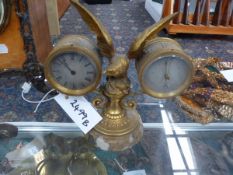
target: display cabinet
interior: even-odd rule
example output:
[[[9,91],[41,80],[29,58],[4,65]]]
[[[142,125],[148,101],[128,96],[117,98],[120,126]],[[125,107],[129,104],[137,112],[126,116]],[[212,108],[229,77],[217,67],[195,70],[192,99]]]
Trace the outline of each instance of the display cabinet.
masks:
[[[6,123],[13,125],[18,128],[18,133],[15,138],[16,130],[11,128],[9,135],[5,130],[3,133],[4,127],[0,127],[0,173],[12,175],[25,174],[44,174],[45,170],[52,174],[62,172],[69,175],[69,171],[76,172],[83,171],[82,167],[72,168],[72,156],[83,153],[89,154],[96,156],[100,165],[96,166],[89,164],[88,168],[101,174],[102,168],[98,168],[104,166],[108,175],[122,175],[124,171],[145,170],[147,175],[204,175],[208,175],[219,174],[230,175],[233,170],[232,160],[233,126],[231,121],[220,117],[211,123],[204,125],[193,122],[181,109],[173,100],[161,100],[155,99],[146,95],[137,96],[138,104],[137,108],[143,121],[144,133],[141,141],[131,148],[123,151],[114,152],[110,151],[104,151],[96,147],[92,140],[88,135],[84,135],[80,129],[72,121],[61,108],[57,105],[55,101],[51,101],[41,106],[37,113],[33,113],[35,105],[24,102],[20,96],[21,86],[26,79],[19,72],[1,74],[1,81],[4,82],[0,87],[1,95],[1,100],[0,104],[1,110],[0,118],[1,124]],[[33,88],[25,97],[33,100],[41,98],[44,95]],[[38,164],[45,159],[44,155],[51,155],[46,160],[39,173],[35,171]],[[93,95],[85,97],[89,100],[93,99]],[[50,157],[56,164],[51,164]],[[88,160],[84,157],[82,163]]]
[[[141,142],[130,149],[124,151],[118,152],[103,151],[94,147],[93,142],[81,133],[75,124],[67,123],[11,123],[18,127],[18,136],[13,138],[1,139],[0,154],[0,172],[11,175],[26,174],[35,174],[37,168],[37,174],[69,174],[70,171],[87,173],[87,169],[102,175],[120,175],[126,172],[138,170],[145,171],[147,175],[176,175],[180,174],[189,175],[206,175],[219,174],[230,175],[233,169],[232,160],[232,147],[233,139],[232,124],[222,123],[214,123],[205,126],[193,123],[172,123],[173,118],[172,114],[160,105],[154,104],[146,107],[150,109],[157,108],[161,111],[156,115],[161,115],[161,123],[144,123],[144,135]],[[98,163],[102,164],[101,168],[95,164],[91,164],[85,165],[85,161],[91,161],[87,159],[82,159],[82,165],[74,167],[71,166],[72,157],[76,154],[86,154],[89,153],[94,154],[98,159]],[[44,164],[40,167],[40,162],[44,160]],[[101,171],[106,168],[107,173]],[[51,154],[53,157],[47,157]]]
[[[28,83],[23,70],[7,70],[0,72],[0,174],[15,175],[61,175],[81,174],[86,175],[172,175],[231,175],[233,170],[233,157],[232,153],[233,133],[232,84],[226,81],[219,71],[225,69],[232,69],[232,63],[217,58],[201,59],[192,59],[183,51],[178,43],[172,39],[155,37],[151,40],[146,40],[159,32],[175,15],[173,15],[150,27],[135,40],[131,46],[127,56],[114,55],[114,48],[110,36],[96,18],[85,7],[76,0],[73,3],[89,26],[97,33],[98,50],[86,37],[66,37],[60,40],[49,56],[45,65],[46,80],[43,76],[43,70],[35,76],[34,83]],[[100,114],[103,118],[101,125],[97,125],[89,132],[84,132],[65,111],[64,105],[53,99],[61,92],[65,94],[63,101],[72,98],[67,95],[81,96],[85,104],[89,104],[96,113],[89,116],[89,123]],[[85,111],[73,101],[68,104],[86,120]],[[42,81],[50,89],[46,93],[34,85]],[[89,74],[95,74],[103,78],[90,79]],[[108,60],[95,58],[100,55],[110,58]],[[29,65],[28,75],[33,75],[33,70]],[[64,76],[69,82],[62,82],[60,76]],[[76,47],[76,52],[63,52]],[[90,83],[81,84],[83,79]],[[71,43],[68,48],[64,43]],[[95,69],[88,69],[92,65]],[[85,51],[84,46],[90,49]],[[79,74],[86,75],[80,78]],[[65,71],[59,73],[58,69]],[[128,61],[128,58],[135,58]],[[51,89],[52,85],[56,90]],[[80,52],[83,56],[79,57]],[[99,49],[100,53],[96,53]]]

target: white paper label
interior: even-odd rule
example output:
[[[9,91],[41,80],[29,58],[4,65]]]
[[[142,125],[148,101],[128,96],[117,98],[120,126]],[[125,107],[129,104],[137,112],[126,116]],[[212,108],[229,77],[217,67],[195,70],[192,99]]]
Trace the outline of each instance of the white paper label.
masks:
[[[132,171],[124,172],[123,175],[146,175],[146,174],[145,170],[134,170],[136,171]]]
[[[220,71],[226,79],[228,82],[233,82],[233,69],[229,70],[226,70]]]
[[[0,44],[0,54],[4,54],[8,53],[8,47],[4,44]]]
[[[85,134],[87,133],[94,127],[102,120],[102,118],[99,114],[87,100],[83,97],[79,97],[69,96],[68,100],[64,94],[60,94],[55,97],[55,100],[71,118],[79,127]]]

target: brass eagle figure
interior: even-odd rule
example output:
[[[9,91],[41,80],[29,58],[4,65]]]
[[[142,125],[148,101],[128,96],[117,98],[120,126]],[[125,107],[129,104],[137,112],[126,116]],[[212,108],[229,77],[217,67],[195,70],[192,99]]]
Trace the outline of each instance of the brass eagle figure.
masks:
[[[71,2],[76,8],[84,21],[90,29],[92,31],[97,35],[97,46],[100,56],[109,58],[109,64],[106,71],[107,81],[100,91],[101,97],[96,97],[93,101],[93,105],[100,110],[103,120],[91,131],[91,135],[93,136],[97,146],[105,150],[109,150],[118,151],[126,149],[139,142],[143,134],[143,125],[140,116],[136,110],[136,102],[132,101],[124,101],[125,97],[130,94],[130,82],[127,76],[127,72],[129,65],[129,59],[136,59],[142,57],[144,47],[149,41],[153,40],[156,36],[177,14],[173,14],[162,19],[162,20],[148,28],[143,32],[138,35],[131,45],[127,55],[116,55],[113,43],[112,38],[106,29],[98,19],[77,0],[71,0]]]
[[[78,1],[80,0],[71,0],[71,2],[76,8],[80,14],[85,23],[87,24],[91,31],[92,31],[96,34],[97,38],[97,45],[100,50],[101,55],[106,57],[110,59],[110,64],[107,70],[107,76],[115,77],[119,77],[125,74],[128,68],[128,62],[126,58],[126,56],[117,56],[115,52],[115,49],[113,43],[112,38],[106,29],[100,21],[88,10]],[[145,30],[136,37],[134,41],[131,45],[129,50],[127,56],[130,59],[137,58],[142,54],[143,48],[147,42],[154,38],[164,27],[170,23],[170,21],[178,15],[178,13],[174,13],[174,14],[167,16],[157,23],[151,26]]]

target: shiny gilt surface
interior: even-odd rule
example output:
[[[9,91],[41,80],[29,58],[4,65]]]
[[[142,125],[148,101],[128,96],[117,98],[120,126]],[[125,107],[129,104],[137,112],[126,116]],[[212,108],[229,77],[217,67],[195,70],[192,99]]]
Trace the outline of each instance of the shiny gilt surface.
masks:
[[[170,21],[178,15],[178,13],[174,13],[164,18],[157,23],[149,27],[137,36],[133,43],[132,43],[128,52],[128,57],[129,59],[136,58],[141,55],[142,50],[145,45],[146,42],[150,40],[150,39],[158,34],[164,27],[170,23]]]
[[[80,4],[78,0],[71,0],[71,2],[76,8],[79,12],[82,18],[89,27],[97,36],[97,44],[101,52],[101,54],[109,58],[111,58],[114,56],[115,50],[114,52],[114,47],[112,39],[109,33],[108,32],[99,20],[89,11],[83,6]]]

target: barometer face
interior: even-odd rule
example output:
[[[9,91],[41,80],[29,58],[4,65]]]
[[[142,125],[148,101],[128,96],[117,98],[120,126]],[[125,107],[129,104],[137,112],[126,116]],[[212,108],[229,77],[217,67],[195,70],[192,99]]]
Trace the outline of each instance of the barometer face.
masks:
[[[95,89],[99,83],[101,76],[101,64],[98,60],[91,56],[83,53],[72,50],[68,51],[61,52],[57,54],[56,53],[51,56],[48,62],[45,67],[46,76],[51,85],[56,89],[65,94],[70,95],[83,95]]]
[[[192,79],[192,72],[193,68],[191,60],[187,57],[183,57],[183,55],[175,54],[173,55],[165,55],[155,59],[152,61],[145,65],[141,73],[141,85],[144,91],[150,95],[155,97],[158,98],[169,98],[180,94],[184,89],[188,87]]]

